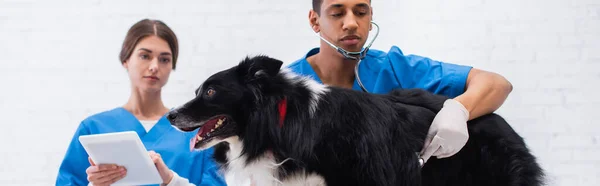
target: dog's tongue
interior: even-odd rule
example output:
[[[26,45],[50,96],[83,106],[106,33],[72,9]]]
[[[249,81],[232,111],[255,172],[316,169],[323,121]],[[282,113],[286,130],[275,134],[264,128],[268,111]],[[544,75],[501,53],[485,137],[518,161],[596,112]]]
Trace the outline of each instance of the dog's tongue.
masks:
[[[190,140],[190,151],[193,151],[196,144],[196,136],[195,136],[191,139]]]

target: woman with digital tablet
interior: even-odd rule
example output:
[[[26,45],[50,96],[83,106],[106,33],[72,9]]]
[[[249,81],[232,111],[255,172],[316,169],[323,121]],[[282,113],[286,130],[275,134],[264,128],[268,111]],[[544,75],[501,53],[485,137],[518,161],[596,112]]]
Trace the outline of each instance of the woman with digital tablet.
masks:
[[[170,109],[164,106],[161,96],[162,87],[167,83],[170,73],[176,68],[178,53],[178,43],[176,35],[167,25],[158,20],[144,19],[133,25],[129,30],[126,36],[119,56],[122,65],[127,71],[131,84],[131,94],[128,101],[124,105],[89,116],[80,123],[69,145],[59,169],[56,185],[109,185],[126,176],[128,171],[119,165],[96,165],[89,158],[87,153],[78,140],[79,136],[85,135],[127,131],[134,131],[138,134],[146,149],[150,150],[149,155],[154,162],[163,181],[162,185],[225,185],[224,180],[218,172],[218,168],[212,158],[212,149],[201,151],[190,151],[188,142],[196,133],[184,133],[173,128],[164,116]]]

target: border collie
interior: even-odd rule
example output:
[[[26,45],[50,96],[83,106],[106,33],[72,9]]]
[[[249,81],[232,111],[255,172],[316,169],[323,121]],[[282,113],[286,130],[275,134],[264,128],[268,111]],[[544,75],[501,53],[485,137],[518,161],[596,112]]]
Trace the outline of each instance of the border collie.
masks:
[[[522,139],[501,116],[494,114],[485,115],[468,122],[469,140],[460,152],[449,158],[438,159],[433,157],[422,167],[416,153],[422,148],[429,126],[447,98],[417,89],[394,90],[388,94],[371,94],[359,91],[323,85],[307,77],[294,74],[288,68],[280,69],[283,61],[262,55],[244,58],[238,65],[210,76],[195,92],[195,98],[170,112],[167,116],[173,126],[182,131],[192,131],[198,129],[197,134],[190,143],[192,149],[203,150],[214,146],[214,158],[224,173],[227,185],[241,185],[251,180],[258,186],[278,185],[377,186],[459,185],[464,186],[535,186],[543,184],[543,171]]]

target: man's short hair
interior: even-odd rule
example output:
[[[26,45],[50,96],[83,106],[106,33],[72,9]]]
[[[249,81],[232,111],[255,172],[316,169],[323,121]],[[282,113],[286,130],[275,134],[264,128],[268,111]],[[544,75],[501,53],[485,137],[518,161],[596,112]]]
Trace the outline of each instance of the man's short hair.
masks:
[[[318,15],[320,15],[320,12],[321,6],[323,2],[323,0],[312,0],[312,9],[316,12],[317,12]],[[371,2],[371,0],[368,1]]]
[[[316,12],[317,12],[318,15],[320,15],[320,10],[322,2],[322,0],[312,0],[312,9]]]

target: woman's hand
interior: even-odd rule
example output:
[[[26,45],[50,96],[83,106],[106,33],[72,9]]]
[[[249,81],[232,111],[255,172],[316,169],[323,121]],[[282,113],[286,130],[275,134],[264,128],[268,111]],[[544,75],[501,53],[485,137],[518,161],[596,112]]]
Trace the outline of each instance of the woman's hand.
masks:
[[[157,169],[163,181],[163,184],[167,184],[170,183],[173,178],[173,174],[166,164],[163,161],[160,155],[160,154],[157,153],[153,151],[149,151],[149,154]]]
[[[89,163],[90,161],[91,166],[86,169],[87,179],[93,186],[108,186],[125,177],[126,171],[124,167],[112,164],[103,164],[97,165],[88,157]]]

